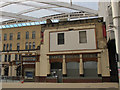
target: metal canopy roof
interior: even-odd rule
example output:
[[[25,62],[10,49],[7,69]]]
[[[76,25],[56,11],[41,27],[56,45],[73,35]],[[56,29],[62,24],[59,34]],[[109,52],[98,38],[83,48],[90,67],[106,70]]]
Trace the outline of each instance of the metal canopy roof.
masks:
[[[2,0],[0,3],[0,20],[1,24],[7,24],[21,22],[34,22],[45,21],[47,19],[55,20],[66,19],[72,19],[84,17],[90,17],[97,16],[97,14],[98,14],[96,10],[93,10],[88,8],[73,4],[65,2],[60,2],[60,0]]]

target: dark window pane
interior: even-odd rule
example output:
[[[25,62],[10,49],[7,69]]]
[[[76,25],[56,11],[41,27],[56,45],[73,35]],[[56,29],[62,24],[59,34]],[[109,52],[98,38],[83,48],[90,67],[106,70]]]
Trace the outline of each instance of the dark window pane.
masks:
[[[80,55],[78,54],[74,54],[76,55],[65,55],[65,58],[71,58],[69,59],[74,58],[80,58]]]
[[[80,31],[79,34],[79,42],[82,43],[87,43],[87,38],[86,31]]]
[[[58,45],[63,44],[64,44],[64,33],[58,33]]]
[[[32,34],[32,39],[35,39],[35,31],[33,31]]]
[[[35,42],[33,42],[33,49],[35,49]]]
[[[20,32],[18,32],[17,38],[19,41],[20,37]]]
[[[26,39],[29,39],[29,32],[27,30],[26,35]]]
[[[17,50],[20,50],[20,45],[21,44],[17,43]]]
[[[4,61],[7,62],[7,55],[5,55]]]
[[[4,41],[7,40],[7,34],[4,34]]]
[[[28,42],[26,42],[25,45],[25,49],[28,50]]]
[[[12,50],[12,44],[10,44],[10,50]]]
[[[9,45],[7,43],[7,50],[9,50]]]
[[[5,51],[6,45],[4,43],[3,50],[4,51]]]
[[[51,69],[62,69],[62,63],[58,62],[54,62],[56,63],[51,63]]]
[[[14,39],[13,38],[13,33],[10,33],[10,40]]]
[[[17,60],[17,54],[15,54],[15,60]]]
[[[0,56],[0,63],[1,61],[1,54]]]
[[[50,58],[48,59],[63,59],[63,55],[52,55],[48,57]]]
[[[29,49],[31,49],[31,41],[29,44]]]
[[[81,57],[86,58],[97,58],[97,54],[83,54],[83,56]]]
[[[11,59],[11,55],[10,54],[8,60],[10,63]]]
[[[21,54],[19,54],[19,60],[21,60]]]

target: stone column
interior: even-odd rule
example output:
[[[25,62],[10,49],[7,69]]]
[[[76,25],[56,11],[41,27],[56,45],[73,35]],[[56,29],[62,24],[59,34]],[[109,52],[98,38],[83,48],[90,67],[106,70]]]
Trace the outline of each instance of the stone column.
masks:
[[[3,53],[2,55],[1,62],[4,62],[5,55]]]
[[[10,64],[9,68],[9,72],[8,76],[12,76],[12,66]]]
[[[80,76],[83,76],[84,74],[83,69],[83,65],[82,54],[80,54],[80,59],[79,68],[79,72]]]
[[[14,64],[12,67],[12,76],[16,76],[16,66]]]
[[[51,67],[49,59],[49,56],[47,56],[47,65],[48,63],[47,68],[48,66],[47,71],[47,75],[50,75],[50,72],[51,68],[49,67]]]
[[[40,66],[39,62],[36,62],[35,67],[35,76],[39,76],[40,75],[39,72],[40,68],[39,70],[39,64]]]
[[[101,72],[102,74],[101,69],[101,55],[102,54],[98,53],[98,59],[97,68],[98,76],[101,76]]]
[[[15,54],[11,54],[11,61],[15,60]]]
[[[1,75],[4,76],[4,67],[2,65],[1,70]]]
[[[62,68],[62,73],[64,77],[67,73],[66,72],[66,64],[65,59],[65,55],[63,55],[63,59]]]

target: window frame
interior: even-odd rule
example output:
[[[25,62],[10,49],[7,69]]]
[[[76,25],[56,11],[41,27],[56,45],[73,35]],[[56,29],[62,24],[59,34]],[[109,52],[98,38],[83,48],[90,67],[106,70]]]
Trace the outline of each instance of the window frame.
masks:
[[[87,43],[87,31],[79,31],[79,42],[80,44],[85,43]],[[80,32],[81,33],[84,32],[85,32],[85,37],[81,36]],[[83,38],[85,38],[85,41],[82,41]],[[82,33],[82,35],[83,35],[83,34]]]
[[[7,62],[7,55],[5,53],[4,62]]]
[[[18,60],[18,54],[15,54],[15,60]]]
[[[8,58],[9,63],[11,60],[11,55],[9,53]]]
[[[65,44],[65,37],[64,33],[58,33],[57,36],[57,42],[58,40],[57,44],[59,45],[61,45]],[[61,37],[60,34],[64,35],[63,36],[63,38],[59,38]]]
[[[29,32],[27,30],[26,35],[26,39],[29,39]]]
[[[32,31],[32,39],[35,39],[36,37],[36,32],[34,31]]]
[[[9,40],[13,40],[13,33],[10,33],[10,35]]]
[[[6,49],[6,44],[4,44],[3,47],[3,51],[7,50]]]
[[[12,50],[12,43],[10,43],[10,48],[8,49]]]
[[[19,60],[21,60],[22,55],[20,53],[19,56]]]
[[[17,40],[20,40],[20,32],[18,32],[17,35]]]
[[[17,43],[17,49],[19,52],[20,48],[20,43]]]
[[[32,44],[33,43],[29,42],[29,50],[33,49],[32,48]]]
[[[33,42],[33,49],[35,49],[35,42]]]
[[[6,45],[6,49],[8,52],[9,48],[9,44]]]
[[[28,42],[26,42],[25,45],[25,50],[28,50]]]
[[[8,40],[7,39],[7,34],[5,32],[4,37],[4,41]]]

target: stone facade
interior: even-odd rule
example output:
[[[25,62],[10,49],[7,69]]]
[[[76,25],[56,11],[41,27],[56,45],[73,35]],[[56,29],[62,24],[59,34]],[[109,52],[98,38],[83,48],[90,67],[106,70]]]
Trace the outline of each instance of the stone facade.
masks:
[[[58,82],[58,78],[59,80],[63,80],[59,82],[99,82],[110,81],[110,77],[109,60],[107,46],[107,41],[103,34],[103,18],[95,18],[91,19],[88,19],[72,21],[64,21],[57,23],[51,23],[45,24],[38,26],[33,26],[17,28],[9,29],[3,29],[3,35],[6,33],[8,34],[7,40],[5,41],[3,41],[3,45],[8,43],[12,43],[13,45],[13,47],[14,53],[11,51],[7,52],[2,52],[4,57],[4,53],[5,54],[9,54],[21,53],[23,58],[22,57],[22,64],[23,66],[22,71],[22,75],[25,76],[29,73],[33,72],[34,70],[34,77],[33,81],[40,82]],[[54,51],[50,51],[50,33],[53,32],[58,32],[62,33],[66,31],[67,32],[80,30],[84,30],[86,29],[88,30],[93,29],[94,33],[93,34],[95,37],[95,45],[96,45],[94,49],[88,48],[90,49],[73,50],[75,49],[65,50],[61,50],[63,51],[58,50]],[[91,62],[89,61],[95,62],[97,71],[97,78],[93,77],[89,78],[91,79],[85,77],[85,68],[84,66],[86,62]],[[76,80],[76,77],[69,78],[67,77],[68,73],[68,64],[69,62],[73,62],[75,63],[71,63],[78,65],[78,70],[79,76]],[[56,78],[51,76],[51,73],[52,63],[62,63],[60,64],[61,66],[59,67],[63,70],[58,69],[58,72],[62,72],[58,74],[61,75],[61,73],[63,77],[62,78],[64,79],[59,79],[59,75],[57,80]],[[36,44],[36,49],[38,45],[39,47],[39,48],[35,50],[31,51],[32,50],[25,50],[25,42],[33,42],[33,40]],[[4,62],[4,60],[4,58],[1,60],[5,63],[3,63],[3,67],[4,66],[7,64],[9,64],[9,68],[14,68],[12,72],[10,72],[10,69],[9,72],[9,76],[13,73],[12,75],[14,76],[15,74],[15,70],[16,70],[18,66],[14,63],[10,64],[9,62]],[[33,67],[29,65],[25,65],[29,63],[27,61],[27,63],[23,61],[24,60],[23,57],[26,61],[28,59],[25,58],[34,56],[35,55],[36,56],[36,60],[34,63],[35,66]],[[9,38],[9,33],[13,33],[16,35],[18,31],[21,32],[21,38],[20,40],[16,40],[16,36],[14,36],[13,37],[13,41],[10,41]],[[34,40],[32,39],[31,38],[32,31],[36,31],[36,37]],[[27,31],[31,32],[28,34],[30,35],[28,40],[25,39],[25,35],[26,31]],[[20,43],[20,49],[22,50],[18,51],[16,49],[16,45],[19,41]],[[76,58],[70,58],[66,59],[67,55],[74,56],[74,55],[78,55],[78,57]],[[56,55],[60,56],[61,54],[62,58],[57,58],[53,59],[50,57],[56,56]],[[16,55],[12,55],[12,59],[15,63],[16,61],[14,60],[15,56]],[[88,55],[87,59],[83,56]],[[89,54],[92,55],[96,55],[91,57],[90,57]],[[5,38],[4,37],[4,36],[1,37]]]

